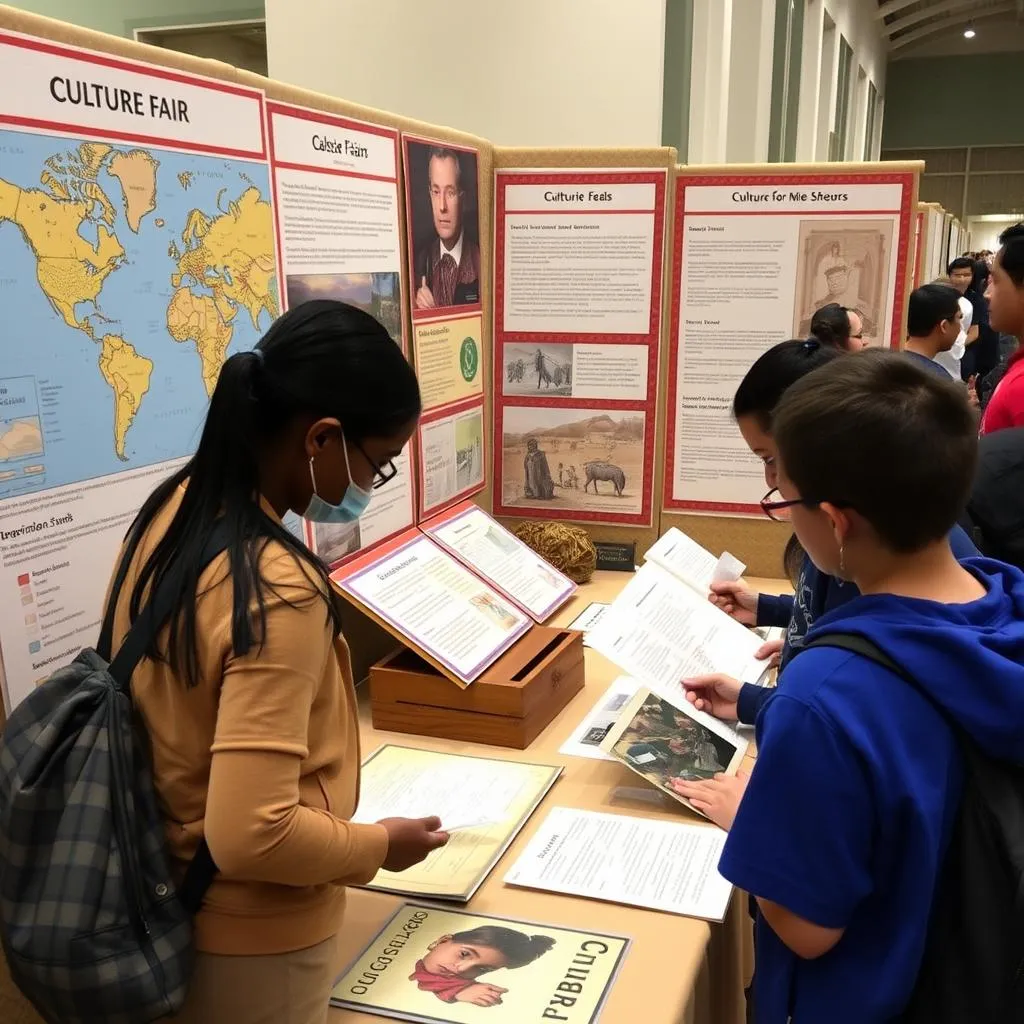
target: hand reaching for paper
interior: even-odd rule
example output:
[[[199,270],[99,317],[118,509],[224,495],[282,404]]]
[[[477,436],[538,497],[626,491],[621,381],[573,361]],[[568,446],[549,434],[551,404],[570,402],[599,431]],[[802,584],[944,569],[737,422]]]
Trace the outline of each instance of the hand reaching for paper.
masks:
[[[717,673],[682,680],[687,700],[699,710],[704,711],[721,720],[735,721],[737,717],[737,701],[743,684],[732,677],[721,673]]]
[[[761,647],[756,654],[756,658],[767,662],[766,668],[775,668],[779,664],[784,643],[784,639],[779,639],[766,642]]]
[[[749,773],[740,772],[733,776],[729,776],[719,773],[714,778],[702,781],[687,781],[680,779],[672,779],[667,783],[674,791],[688,800],[694,808],[704,814],[714,823],[726,831],[730,829],[749,780]]]
[[[383,865],[384,869],[393,872],[401,872],[424,860],[432,851],[446,845],[450,836],[441,829],[441,821],[438,817],[414,818],[387,818],[378,822],[388,831],[388,851]]]
[[[455,997],[457,1002],[465,1002],[479,1006],[488,1007],[502,1004],[501,996],[506,993],[508,989],[490,984],[477,982],[460,991]]]
[[[712,582],[710,589],[709,600],[728,615],[745,626],[756,626],[756,618],[758,595],[741,581]]]

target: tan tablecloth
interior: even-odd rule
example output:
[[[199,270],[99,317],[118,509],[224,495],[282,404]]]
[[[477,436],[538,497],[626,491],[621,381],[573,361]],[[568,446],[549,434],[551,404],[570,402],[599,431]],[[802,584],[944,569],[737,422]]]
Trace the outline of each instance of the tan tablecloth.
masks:
[[[712,924],[665,913],[504,886],[503,876],[549,808],[558,805],[693,822],[701,820],[667,797],[661,807],[630,799],[616,790],[644,788],[641,780],[622,765],[562,756],[559,747],[620,671],[596,652],[586,649],[586,686],[525,752],[373,730],[367,692],[360,696],[364,756],[385,742],[395,742],[438,750],[492,755],[564,766],[564,773],[471,902],[470,910],[557,925],[607,931],[632,937],[633,942],[601,1016],[613,1024],[642,1018],[645,1024],[744,1024],[745,1018],[744,987],[752,966],[752,936],[745,895],[736,892],[725,922]],[[344,948],[346,961],[353,960],[401,901],[397,898],[353,889],[346,912]],[[630,577],[622,573],[600,572],[551,623],[565,627],[591,602],[610,602]],[[334,1009],[330,1023],[367,1021],[366,1015]],[[786,587],[781,581],[751,580],[751,585],[776,594]]]

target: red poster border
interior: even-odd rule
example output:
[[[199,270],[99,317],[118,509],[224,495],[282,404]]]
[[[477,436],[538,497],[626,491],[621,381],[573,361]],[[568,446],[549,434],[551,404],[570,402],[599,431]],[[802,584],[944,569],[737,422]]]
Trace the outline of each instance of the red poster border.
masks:
[[[560,521],[630,526],[650,526],[653,520],[654,465],[660,357],[668,169],[620,170],[601,171],[499,172],[495,175],[495,207],[494,339],[492,358],[494,465],[493,478],[499,488],[492,501],[495,516],[524,519],[541,518]],[[506,332],[504,328],[504,261],[506,189],[509,185],[593,185],[654,184],[656,201],[652,212],[655,220],[653,245],[651,303],[648,333],[644,334],[577,332]],[[576,409],[583,411],[613,410],[624,413],[635,412],[644,414],[643,489],[641,512],[637,514],[595,510],[545,509],[533,506],[505,505],[500,489],[503,476],[503,427],[505,407]],[[555,344],[597,344],[642,346],[648,348],[646,400],[560,398],[503,395],[504,343],[537,343],[543,341]],[[633,212],[635,211],[595,211],[599,214]]]
[[[415,434],[415,471],[417,488],[416,521],[417,526],[442,514],[448,510],[486,490],[489,480],[485,455],[489,439],[485,396],[481,394],[433,409],[422,415]],[[428,510],[424,505],[426,489],[425,482],[423,428],[429,424],[478,408],[481,413],[483,475],[480,483],[456,493]]]
[[[686,216],[685,195],[687,187],[700,186],[832,185],[901,185],[902,193],[899,209],[873,212],[899,213],[899,235],[896,249],[895,288],[889,347],[898,351],[903,320],[912,217],[917,210],[912,210],[914,174],[910,172],[873,173],[872,172],[839,174],[752,174],[679,175],[676,180],[675,220],[673,233],[672,292],[670,323],[665,466],[663,482],[663,510],[667,512],[732,514],[742,516],[759,516],[763,514],[759,505],[733,502],[718,502],[677,500],[673,496],[676,457],[679,345],[678,335],[681,310],[682,264],[681,258],[684,220]],[[870,211],[822,211],[822,215],[856,216]],[[762,215],[751,212],[749,216]]]
[[[268,158],[267,144],[266,98],[263,91],[196,74],[175,71],[161,66],[112,56],[85,48],[74,47],[8,31],[0,31],[0,44],[28,50],[195,87],[208,89],[252,100],[258,103],[261,135],[261,148],[258,152],[164,138],[157,135],[134,133],[62,122],[0,114],[0,124],[55,132],[64,135],[81,135],[165,148],[266,162]]]
[[[413,287],[415,280],[415,240],[413,236],[411,181],[409,170],[409,143],[443,147],[454,151],[472,154],[476,158],[477,182],[478,235],[480,211],[480,149],[445,140],[421,136],[411,133],[401,132],[405,194],[405,232],[406,236],[410,297],[409,301],[410,319],[414,322],[421,319],[431,319],[444,316],[455,318],[461,313],[467,314],[474,313],[482,314],[483,307],[482,300],[474,304],[440,307],[430,310],[418,310],[414,309],[415,293]],[[477,244],[483,246],[483,238],[477,238]]]

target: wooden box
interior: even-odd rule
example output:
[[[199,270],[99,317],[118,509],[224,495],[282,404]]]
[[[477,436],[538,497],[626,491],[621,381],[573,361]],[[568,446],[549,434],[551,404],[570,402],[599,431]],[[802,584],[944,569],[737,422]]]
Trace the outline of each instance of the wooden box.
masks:
[[[375,664],[370,671],[371,719],[376,729],[521,749],[525,749],[584,686],[584,651],[581,633],[536,625],[467,688],[462,689],[413,652],[404,648]]]

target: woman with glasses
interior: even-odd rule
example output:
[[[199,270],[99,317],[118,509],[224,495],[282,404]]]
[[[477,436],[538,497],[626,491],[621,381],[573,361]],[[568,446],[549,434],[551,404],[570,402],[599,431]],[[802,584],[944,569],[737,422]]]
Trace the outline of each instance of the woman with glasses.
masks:
[[[396,474],[393,463],[416,428],[422,406],[415,374],[384,328],[368,314],[338,301],[309,301],[279,318],[253,351],[230,356],[221,370],[195,456],[148,497],[131,531],[129,571],[116,603],[114,647],[119,646],[154,582],[177,580],[169,623],[132,676],[132,697],[151,747],[155,787],[165,816],[168,849],[181,877],[198,849],[218,870],[195,919],[196,967],[180,1021],[243,1024],[323,1024],[336,971],[346,884],[369,882],[380,868],[404,870],[447,841],[436,818],[353,824],[360,759],[355,693],[339,605],[324,564],[282,525],[289,511],[320,523],[351,523],[365,510],[375,488]],[[211,551],[226,540],[226,548],[202,569]]]
[[[772,435],[773,412],[788,388],[802,377],[835,358],[845,358],[841,350],[813,339],[784,341],[765,352],[749,370],[735,393],[732,410],[737,426],[751,451],[762,461],[768,491],[760,505],[767,517],[780,522],[789,522],[794,503],[783,500],[777,489],[776,467],[777,450]],[[794,535],[787,544],[784,556],[785,573],[794,584],[794,594],[777,596],[752,592],[742,581],[712,584],[711,600],[743,625],[778,627],[787,630],[780,653],[780,669],[798,651],[812,623],[822,615],[859,595],[855,584],[821,572],[806,555]],[[684,681],[689,701],[719,718],[753,724],[761,707],[774,691],[717,673]],[[956,527],[950,536],[951,546],[958,560],[979,554],[962,528]]]

